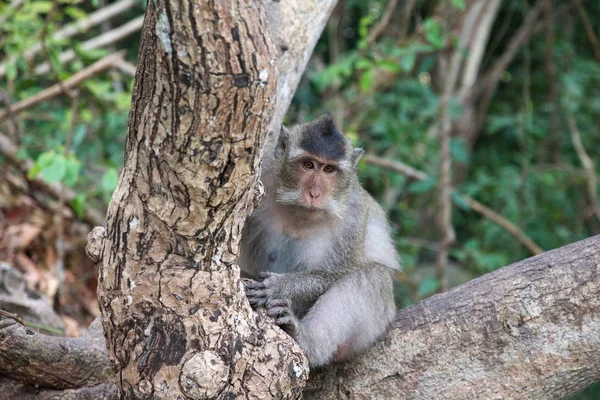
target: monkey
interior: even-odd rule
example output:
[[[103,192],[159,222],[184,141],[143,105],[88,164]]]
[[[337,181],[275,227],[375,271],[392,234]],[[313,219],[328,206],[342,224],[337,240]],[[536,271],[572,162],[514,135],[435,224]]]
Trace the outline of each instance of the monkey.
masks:
[[[353,147],[351,141],[338,130],[330,114],[326,114],[314,121],[281,130],[274,148],[264,154],[261,180],[266,193],[243,227],[238,263],[244,277],[255,279],[245,281],[246,294],[252,308],[264,307],[268,316],[273,317],[278,325],[295,339],[308,357],[311,368],[317,368],[349,358],[366,350],[383,335],[394,318],[396,310],[393,293],[393,272],[400,269],[399,257],[391,237],[389,225],[384,211],[360,184],[357,175],[357,165],[364,151]]]

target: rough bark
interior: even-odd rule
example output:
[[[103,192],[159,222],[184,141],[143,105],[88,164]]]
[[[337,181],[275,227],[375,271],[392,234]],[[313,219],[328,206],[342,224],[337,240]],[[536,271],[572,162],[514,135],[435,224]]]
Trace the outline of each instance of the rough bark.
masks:
[[[105,345],[105,341],[102,335],[76,338],[55,337],[36,332],[36,329],[20,325],[9,319],[0,319],[0,373],[12,378],[24,384],[35,387],[43,387],[57,389],[78,388],[84,386],[91,386],[108,382],[113,376]]]
[[[415,399],[563,399],[600,379],[600,317],[598,300],[600,292],[600,236],[596,236],[512,265],[474,280],[443,294],[435,296],[418,304],[399,311],[396,323],[386,337],[366,354],[343,365],[335,365],[313,374],[304,395],[305,399],[369,399],[392,398]],[[45,342],[44,349],[66,349],[72,339],[54,337],[52,343]],[[78,368],[89,376],[95,375],[88,358],[81,358]],[[28,393],[26,388],[16,385],[20,392],[6,392],[10,388],[0,381],[0,398],[12,398],[2,393]],[[22,343],[24,350],[34,345],[42,335],[34,335]],[[35,399],[45,399],[56,391],[42,390]],[[37,355],[30,351],[29,361],[42,365]],[[46,364],[46,371],[57,370],[51,362]],[[4,372],[5,363],[0,361],[0,373]],[[87,398],[83,389],[79,398]],[[105,349],[97,348],[98,353],[106,353]]]
[[[0,399],[37,400],[116,400],[118,395],[115,384],[104,383],[92,386],[85,386],[80,388],[63,390],[34,388],[9,379],[4,377],[0,376]]]
[[[400,311],[392,331],[368,353],[352,362],[334,367],[312,377],[304,394],[306,399],[376,399],[391,398],[416,399],[562,399],[600,380],[600,236],[596,236],[511,265]]]
[[[235,263],[242,226],[261,188],[257,180],[258,150],[267,130],[276,86],[275,51],[270,39],[261,3],[240,0],[229,2],[151,1],[146,12],[128,130],[125,166],[109,206],[106,233],[96,231],[91,238],[101,243],[99,257],[99,297],[108,348],[118,371],[117,382],[121,396],[128,398],[296,398],[301,393],[308,371],[306,359],[295,342],[262,316],[253,313],[245,297]]]

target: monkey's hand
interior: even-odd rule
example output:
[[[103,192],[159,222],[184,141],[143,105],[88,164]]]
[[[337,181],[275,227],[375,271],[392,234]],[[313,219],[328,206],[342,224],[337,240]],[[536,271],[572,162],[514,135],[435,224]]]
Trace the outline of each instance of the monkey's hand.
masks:
[[[300,322],[293,312],[290,299],[273,299],[266,302],[267,315],[275,319],[276,324],[282,328],[286,333],[295,338],[300,329]]]
[[[278,274],[270,272],[261,272],[259,275],[262,281],[245,280],[246,295],[250,303],[253,308],[264,307],[266,306],[269,300],[281,298],[283,293],[282,292],[284,281],[283,274]]]

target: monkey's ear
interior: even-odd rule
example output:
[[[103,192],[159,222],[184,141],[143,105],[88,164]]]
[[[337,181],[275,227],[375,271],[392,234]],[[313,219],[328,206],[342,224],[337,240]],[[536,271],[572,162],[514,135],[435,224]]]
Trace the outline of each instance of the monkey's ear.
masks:
[[[278,137],[277,144],[274,151],[274,155],[276,159],[281,159],[281,158],[285,153],[285,151],[288,146],[290,134],[289,130],[286,127],[282,126],[280,133]]]
[[[364,149],[360,148],[354,148],[350,156],[350,159],[352,163],[353,167],[356,167],[360,159],[365,152]]]

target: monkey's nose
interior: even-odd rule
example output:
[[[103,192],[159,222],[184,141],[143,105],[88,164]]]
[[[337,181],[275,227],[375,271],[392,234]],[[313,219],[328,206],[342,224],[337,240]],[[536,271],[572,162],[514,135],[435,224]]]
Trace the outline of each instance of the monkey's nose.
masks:
[[[310,195],[312,199],[316,199],[316,198],[320,197],[320,192],[315,192],[311,191],[310,194]]]

